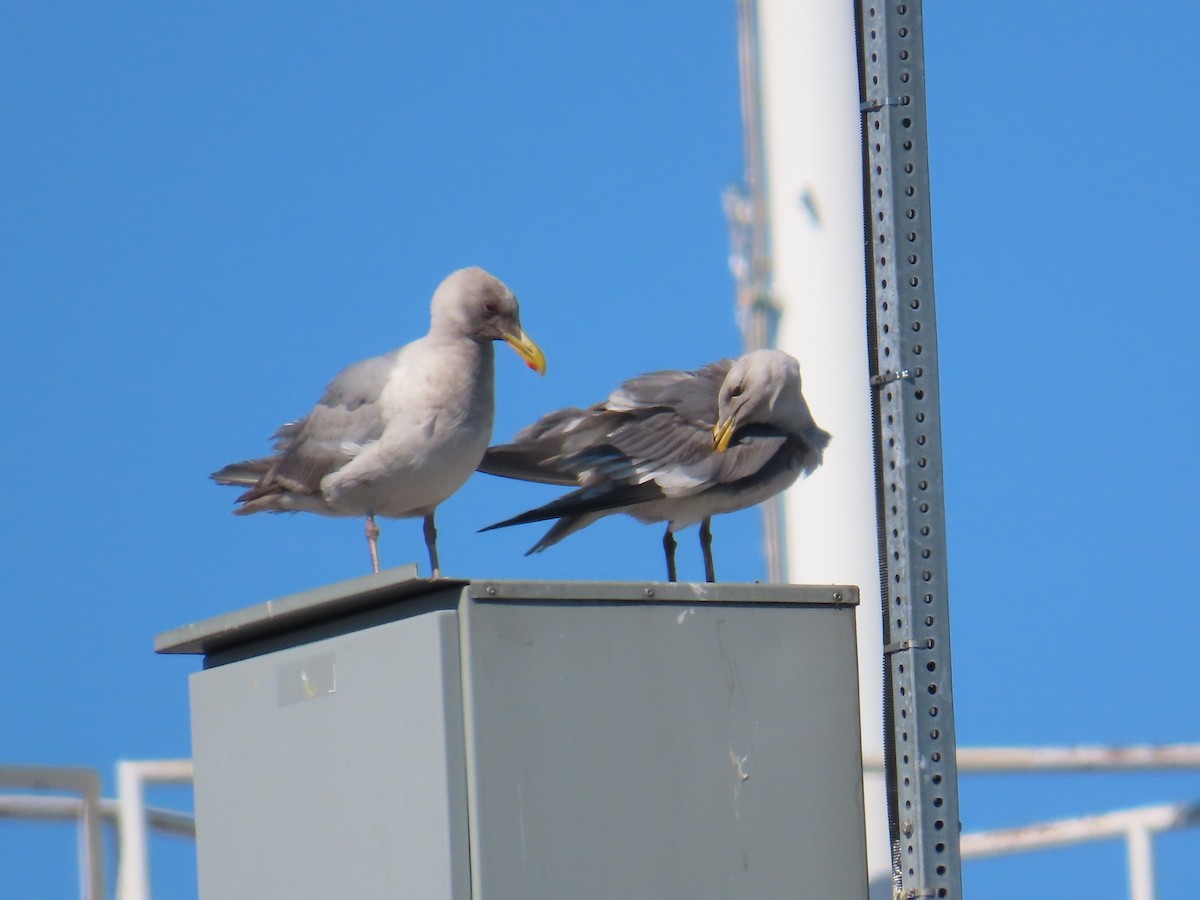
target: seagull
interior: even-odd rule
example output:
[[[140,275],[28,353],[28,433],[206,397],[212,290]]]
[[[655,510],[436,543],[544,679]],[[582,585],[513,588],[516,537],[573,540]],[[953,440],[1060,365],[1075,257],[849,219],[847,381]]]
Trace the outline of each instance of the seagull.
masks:
[[[304,418],[284,425],[274,434],[274,455],[227,465],[210,476],[219,483],[249,487],[237,499],[235,514],[306,511],[328,516],[364,517],[373,572],[379,572],[376,516],[396,518],[422,517],[433,579],[440,578],[434,515],[437,506],[455,492],[479,465],[491,437],[494,407],[494,340],[505,340],[536,373],[545,374],[545,356],[521,327],[517,297],[503,283],[480,267],[457,269],[442,281],[433,295],[429,333],[392,352],[355,363],[336,375],[315,407]]]
[[[711,526],[713,515],[747,508],[776,495],[818,467],[831,435],[816,425],[801,391],[800,364],[787,353],[770,349],[754,351],[738,359],[723,359],[693,371],[666,370],[645,374],[625,382],[604,401],[587,409],[567,408],[550,413],[517,434],[512,443],[489,448],[478,469],[489,474],[578,488],[546,504],[482,529],[487,530],[538,521],[558,520],[525,555],[542,551],[607,514],[627,513],[643,523],[667,522],[663,543],[669,581],[676,581],[675,532],[698,522],[707,582],[715,581]]]

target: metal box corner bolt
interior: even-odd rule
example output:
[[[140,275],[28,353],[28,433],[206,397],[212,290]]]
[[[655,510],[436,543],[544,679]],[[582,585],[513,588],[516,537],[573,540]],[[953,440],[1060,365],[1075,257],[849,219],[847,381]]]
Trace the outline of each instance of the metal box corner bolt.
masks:
[[[420,580],[405,568],[278,600],[159,636],[159,652],[204,654],[205,668],[190,678],[201,898],[330,897],[511,898],[515,900],[650,898],[866,897],[866,876],[854,623],[855,587]]]

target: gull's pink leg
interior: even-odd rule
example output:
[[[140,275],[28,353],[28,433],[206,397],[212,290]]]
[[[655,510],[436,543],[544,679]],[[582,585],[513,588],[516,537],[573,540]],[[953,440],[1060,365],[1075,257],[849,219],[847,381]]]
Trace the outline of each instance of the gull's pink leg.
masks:
[[[366,532],[372,564],[373,572],[378,574],[380,570],[378,558],[377,541],[380,534],[380,530],[376,524],[374,516],[370,514],[366,521]]]

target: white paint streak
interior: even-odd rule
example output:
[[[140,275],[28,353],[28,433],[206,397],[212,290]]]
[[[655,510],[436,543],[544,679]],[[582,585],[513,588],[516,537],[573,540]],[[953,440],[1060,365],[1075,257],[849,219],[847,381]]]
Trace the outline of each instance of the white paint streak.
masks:
[[[738,779],[739,784],[747,780],[749,776],[744,769],[744,765],[748,758],[748,756],[738,757],[732,749],[730,751],[730,757],[735,769]]]

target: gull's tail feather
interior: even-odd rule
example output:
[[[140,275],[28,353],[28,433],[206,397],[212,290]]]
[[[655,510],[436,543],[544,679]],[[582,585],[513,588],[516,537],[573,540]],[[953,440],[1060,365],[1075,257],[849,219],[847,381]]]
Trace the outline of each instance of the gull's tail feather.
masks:
[[[221,485],[255,486],[270,469],[275,460],[272,456],[264,458],[248,460],[227,465],[209,476]]]
[[[549,461],[541,450],[524,445],[513,444],[492,447],[487,450],[477,469],[483,473],[520,480],[567,486],[579,484],[575,474],[557,467]]]
[[[305,505],[297,502],[297,486],[284,479],[279,479],[275,470],[278,461],[277,457],[267,457],[230,464],[210,475],[218,484],[239,486],[248,488],[234,500],[239,505],[233,511],[234,515],[242,516],[264,511],[271,512],[288,512],[313,507],[312,503]]]
[[[559,542],[568,536],[586,527],[602,517],[603,513],[563,516],[524,554],[528,556],[540,552]]]
[[[662,496],[660,488],[651,481],[643,484],[590,487],[573,491],[542,506],[527,511],[505,520],[480,528],[481,532],[517,525],[575,516],[581,517],[593,513],[602,513],[634,504],[656,499]]]

